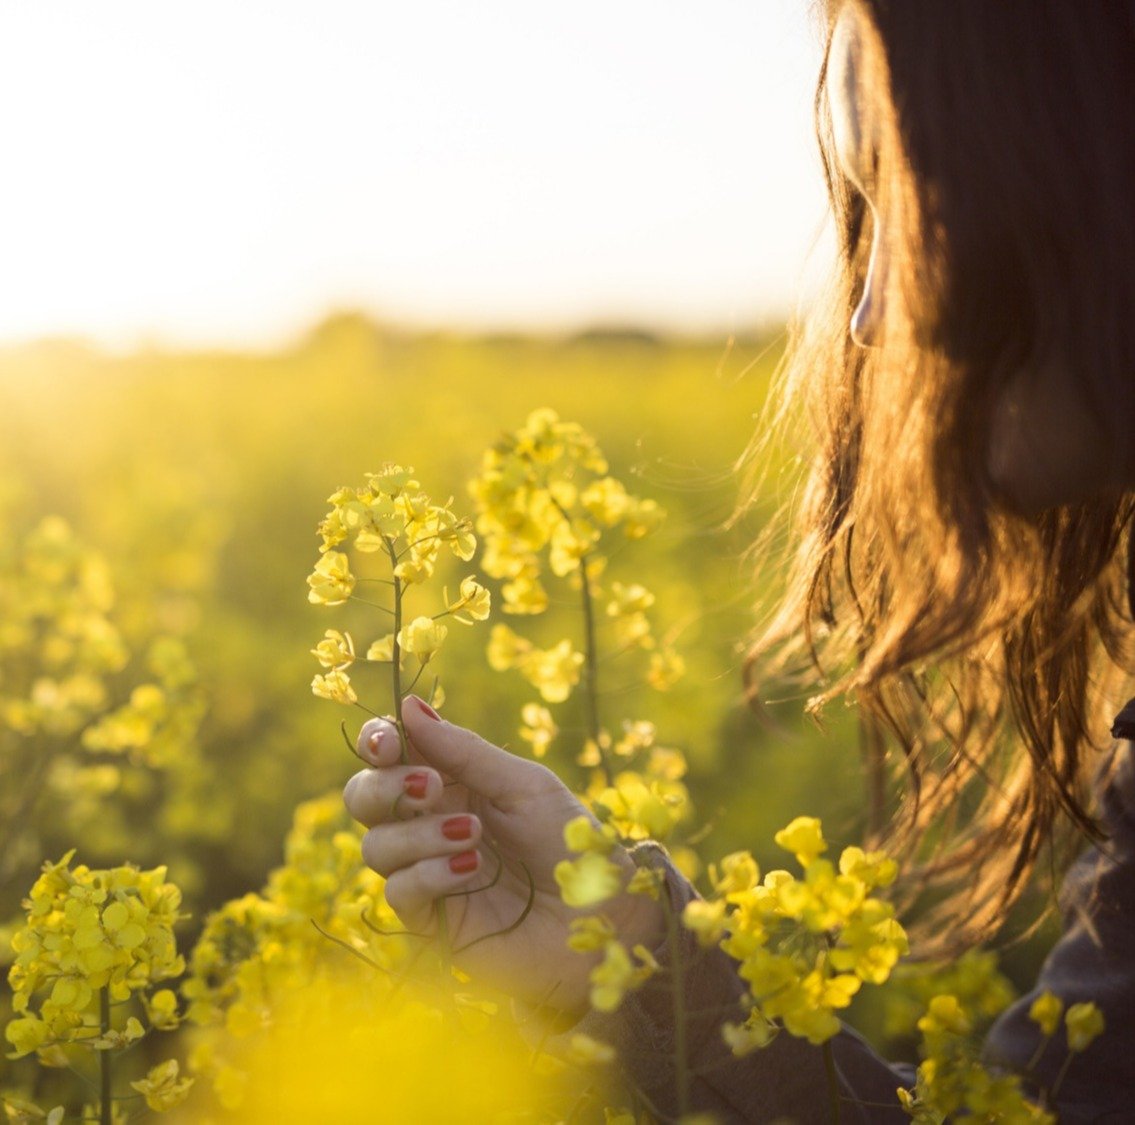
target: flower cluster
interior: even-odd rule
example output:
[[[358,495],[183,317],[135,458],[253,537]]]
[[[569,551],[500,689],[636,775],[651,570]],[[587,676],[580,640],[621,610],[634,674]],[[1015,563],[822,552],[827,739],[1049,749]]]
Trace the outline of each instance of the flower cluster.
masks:
[[[16,1058],[35,1052],[46,1065],[69,1065],[68,1049],[87,1048],[101,1053],[121,1051],[151,1031],[173,1031],[180,1023],[176,993],[156,986],[183,973],[185,965],[176,948],[173,928],[179,918],[180,890],[165,879],[165,868],[142,871],[130,865],[94,871],[81,864],[71,868],[72,852],[55,863],[47,863],[25,901],[26,923],[11,939],[16,957],[9,974],[14,1015],[4,1030]],[[176,1059],[155,1066],[145,1078],[132,1083],[153,1110],[166,1110],[183,1101],[193,1080],[179,1076]],[[104,1105],[110,1106],[113,1092],[103,1085]],[[131,1001],[137,1014],[127,1015]]]
[[[0,716],[4,727],[27,737],[41,731],[57,738],[75,734],[106,707],[109,695],[106,679],[124,668],[130,654],[110,615],[115,595],[105,561],[78,541],[66,522],[58,517],[47,517],[25,537],[0,570]]]
[[[447,504],[435,505],[413,477],[413,470],[389,463],[377,473],[367,473],[362,488],[340,488],[329,497],[331,507],[319,526],[321,555],[307,581],[310,603],[334,607],[356,598],[359,583],[369,581],[392,586],[392,604],[377,607],[391,616],[393,629],[377,637],[362,654],[363,661],[392,664],[395,696],[404,694],[399,676],[408,660],[417,661],[415,680],[445,642],[449,628],[438,619],[445,617],[467,624],[489,617],[490,594],[472,575],[464,578],[453,600],[445,591],[443,610],[431,616],[420,615],[406,621],[403,600],[408,587],[424,583],[433,575],[443,547],[465,562],[471,559],[477,545],[469,522],[458,518]],[[312,679],[312,692],[317,696],[347,705],[359,702],[349,669],[360,657],[352,634],[329,628],[312,652],[324,670]],[[352,572],[348,549],[362,556],[380,555],[389,565],[391,579],[364,579]]]
[[[82,835],[106,853],[123,846],[127,828],[116,815],[107,816],[107,796],[122,792],[137,794],[153,784],[151,772],[196,762],[196,735],[204,708],[196,673],[182,639],[159,635],[150,639],[143,669],[132,658],[119,627],[114,588],[103,556],[82,544],[64,520],[49,515],[24,536],[13,536],[0,555],[0,849],[13,881],[33,878],[34,870],[24,859],[39,852],[36,825],[57,824],[52,836],[61,845]],[[41,815],[49,800],[58,803],[49,822]]]
[[[621,527],[628,538],[642,538],[659,524],[664,515],[655,502],[630,496],[623,485],[608,474],[608,464],[593,438],[577,423],[561,421],[554,410],[543,408],[533,411],[523,425],[485,452],[480,476],[471,482],[470,490],[478,506],[477,528],[485,540],[483,567],[490,576],[506,581],[502,591],[505,612],[516,614],[541,613],[548,607],[548,596],[542,581],[541,553],[547,553],[550,572],[560,578],[579,572],[583,559],[593,562],[603,531]]]
[[[482,567],[489,576],[500,580],[504,613],[535,616],[549,609],[548,576],[565,580],[581,601],[585,636],[579,639],[562,638],[544,647],[503,624],[494,625],[487,653],[490,666],[496,671],[516,670],[539,694],[544,703],[564,703],[582,682],[593,702],[598,697],[595,679],[601,643],[605,657],[633,651],[649,653],[646,681],[657,690],[668,690],[684,672],[684,662],[669,644],[659,644],[649,620],[655,597],[643,584],[612,581],[606,589],[600,581],[607,567],[610,534],[618,532],[621,539],[641,539],[659,526],[665,514],[655,501],[632,496],[613,475],[594,439],[577,423],[564,421],[550,408],[533,411],[523,425],[486,451],[479,476],[469,485],[477,506],[477,527],[484,544]],[[547,751],[555,724],[548,719],[541,724],[543,735],[523,734],[541,754]],[[590,704],[589,738],[595,746],[609,739],[600,726],[597,703]]]
[[[970,1014],[976,1028],[987,1027],[1016,997],[1016,990],[999,968],[997,955],[993,951],[973,949],[950,961],[899,964],[884,994],[884,1033],[891,1039],[914,1039],[918,1033],[918,1022],[925,1014],[931,1000],[938,995],[953,995]]]
[[[285,844],[285,864],[272,872],[263,890],[234,899],[210,915],[190,958],[189,971],[180,991],[187,1002],[187,1018],[199,1028],[190,1060],[191,1069],[208,1079],[220,1104],[235,1111],[244,1101],[246,1076],[232,1060],[239,1042],[269,1030],[273,1024],[275,1002],[309,986],[333,950],[332,941],[343,942],[387,970],[403,961],[409,946],[382,895],[382,879],[362,863],[360,849],[361,828],[348,819],[338,793],[306,802],[298,808]]]
[[[166,1029],[177,1025],[176,1008],[170,990],[153,991],[155,984],[178,975],[185,969],[173,935],[181,899],[178,888],[165,880],[165,867],[143,872],[130,866],[94,871],[81,864],[71,869],[72,851],[56,863],[47,863],[25,902],[26,924],[11,939],[16,958],[9,974],[14,1010],[20,1015],[8,1023],[4,1033],[18,1056],[64,1044],[81,1044],[103,1050],[119,1047],[145,1033],[142,1023],[132,1015],[120,1030],[100,1024],[97,1001],[100,990],[105,990],[110,1001],[118,1005],[136,995],[144,1002],[151,1026]]]
[[[735,853],[710,870],[715,896],[688,904],[681,920],[705,945],[717,944],[739,963],[739,975],[749,984],[749,1010],[744,1024],[726,1024],[722,1030],[736,1055],[765,1045],[781,1025],[788,1033],[822,1045],[841,1028],[836,1012],[847,1007],[864,983],[882,984],[909,945],[891,904],[872,893],[890,884],[898,873],[896,864],[882,853],[847,847],[837,865],[822,857],[827,848],[818,819],[800,816],[775,835],[777,845],[792,853],[804,871],[801,879],[784,870],[769,871],[762,880],[759,867],[748,852]]]
[[[987,995],[976,988],[983,979],[991,981],[1003,1007],[1012,998],[1010,988],[995,970],[995,959],[988,953],[966,954],[961,966],[927,970],[923,976],[909,970],[904,974],[920,993],[927,996],[916,1025],[921,1035],[920,1052],[922,1056],[914,1088],[898,1090],[900,1104],[918,1125],[938,1125],[958,1115],[1005,1123],[1054,1125],[1056,1117],[1045,1108],[1055,1100],[1064,1077],[1076,1055],[1085,1051],[1104,1028],[1103,1014],[1089,1001],[1068,1006],[1050,992],[1039,993],[1030,1006],[1029,1015],[1042,1037],[1030,1066],[1034,1065],[1064,1025],[1066,1049],[1063,1063],[1051,1088],[1040,1090],[1040,1104],[1026,1096],[1021,1076],[991,1070],[982,1063],[979,1033],[996,1014]],[[933,991],[935,985],[958,985],[954,991]]]
[[[601,735],[602,745],[587,744],[579,759],[581,764],[591,766],[600,764],[604,750],[610,759],[623,765],[609,780],[601,773],[595,772],[583,797],[598,819],[612,827],[624,841],[651,839],[670,842],[677,826],[693,817],[693,810],[688,790],[683,780],[689,766],[683,752],[656,744],[655,724],[640,720],[623,723],[623,735],[614,742]],[[681,865],[683,855],[680,847],[675,857]]]
[[[653,872],[642,868],[628,881],[623,869],[609,858],[618,843],[617,833],[608,825],[601,825],[588,816],[580,816],[569,822],[564,829],[565,845],[576,857],[557,864],[553,874],[566,904],[576,908],[597,906],[625,890],[657,896],[659,884]],[[629,950],[619,940],[614,926],[603,914],[582,916],[573,920],[568,946],[579,953],[601,953],[601,958],[590,972],[590,1003],[595,1010],[609,1012],[618,1007],[627,991],[637,988],[658,971],[659,966],[650,951],[640,944]]]

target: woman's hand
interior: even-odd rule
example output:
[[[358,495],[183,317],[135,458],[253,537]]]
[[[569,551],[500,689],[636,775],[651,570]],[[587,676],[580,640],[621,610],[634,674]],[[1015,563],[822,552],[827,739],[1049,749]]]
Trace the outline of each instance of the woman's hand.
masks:
[[[552,873],[557,862],[569,857],[563,838],[564,824],[587,811],[548,768],[491,745],[472,732],[442,720],[427,704],[412,695],[403,702],[402,718],[410,743],[410,763],[401,765],[398,731],[392,722],[374,718],[363,725],[357,743],[359,756],[372,765],[353,776],[343,790],[349,814],[369,828],[361,847],[365,862],[386,878],[386,899],[409,930],[434,932],[438,897],[488,885],[499,863],[487,844],[490,840],[504,865],[498,880],[490,889],[445,899],[450,942],[458,966],[530,1003],[546,1002],[575,1016],[587,1007],[588,973],[596,958],[572,951],[566,944],[572,919],[587,913],[564,905]],[[613,920],[624,942],[655,946],[666,931],[660,906],[647,896],[624,894],[597,907]],[[633,873],[631,857],[617,848],[611,859]],[[533,906],[521,925],[504,933],[522,914],[531,896]]]

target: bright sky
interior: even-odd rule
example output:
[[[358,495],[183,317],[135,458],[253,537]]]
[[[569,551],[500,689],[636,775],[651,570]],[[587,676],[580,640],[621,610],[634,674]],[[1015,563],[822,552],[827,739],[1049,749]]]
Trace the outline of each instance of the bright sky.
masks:
[[[268,344],[300,330],[334,307],[364,308],[388,320],[460,327],[527,328],[634,322],[683,330],[744,328],[787,310],[799,296],[805,258],[825,211],[809,109],[820,49],[805,0],[579,0],[562,5],[513,0],[54,0],[0,0],[0,145],[6,169],[0,185],[0,342],[58,333],[87,335],[120,347],[144,338],[191,344]]]

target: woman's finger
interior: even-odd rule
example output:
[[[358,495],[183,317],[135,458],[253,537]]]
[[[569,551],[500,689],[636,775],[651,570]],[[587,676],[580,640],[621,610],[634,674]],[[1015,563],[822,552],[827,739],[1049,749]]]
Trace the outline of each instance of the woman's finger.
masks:
[[[408,929],[426,931],[435,920],[435,902],[440,896],[466,889],[479,881],[483,861],[479,852],[471,848],[448,856],[436,856],[397,870],[386,879],[385,896],[388,903]]]
[[[423,766],[410,765],[362,769],[348,780],[343,791],[344,803],[351,817],[369,828],[386,821],[403,820],[434,807],[444,790],[443,782],[435,770]]]
[[[504,808],[517,800],[530,797],[542,789],[561,786],[554,776],[543,766],[512,754],[489,743],[473,732],[445,721],[427,704],[416,696],[409,696],[402,703],[403,722],[413,745],[422,758],[442,773]]]
[[[356,753],[361,759],[374,766],[388,766],[400,764],[402,760],[402,747],[397,727],[392,720],[384,717],[376,717],[366,721],[362,726],[356,740]]]
[[[467,812],[448,816],[438,815],[425,816],[403,823],[389,823],[377,825],[368,832],[361,843],[364,862],[380,874],[388,877],[398,870],[411,866],[425,859],[456,854],[476,847],[481,837],[481,824],[477,817]]]

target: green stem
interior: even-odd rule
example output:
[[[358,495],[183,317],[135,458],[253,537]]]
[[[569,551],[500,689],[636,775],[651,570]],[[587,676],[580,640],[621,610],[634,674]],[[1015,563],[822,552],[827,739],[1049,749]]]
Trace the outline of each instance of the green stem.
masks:
[[[831,1112],[831,1119],[834,1125],[839,1125],[841,1118],[841,1099],[833,1053],[830,1040],[824,1042],[822,1049],[826,1074],[829,1090],[829,1101]]]
[[[596,746],[608,785],[611,781],[612,774],[601,739],[602,733],[599,708],[598,687],[598,647],[596,633],[594,600],[588,568],[588,557],[585,553],[580,559],[581,593],[585,632],[585,664],[584,671],[587,727],[589,736]]]
[[[1072,1052],[1068,1052],[1063,1061],[1051,1088],[1047,1092],[1047,1098],[1045,1099],[1048,1105],[1055,1105],[1057,1097],[1072,1061],[1075,1056]]]
[[[402,625],[402,583],[395,573],[393,579],[394,592],[392,662],[393,711],[399,736],[401,752],[401,762],[405,764],[409,763],[408,743],[401,712],[402,691],[401,686],[401,651],[398,638]],[[393,568],[398,565],[398,559],[392,541],[386,538],[387,551]]]
[[[110,1049],[99,1050],[100,1070],[100,1125],[113,1125],[112,1112],[113,1103],[112,1090],[112,1062]],[[99,991],[100,1032],[104,1036],[109,1033],[111,1026],[109,986],[103,986]]]

